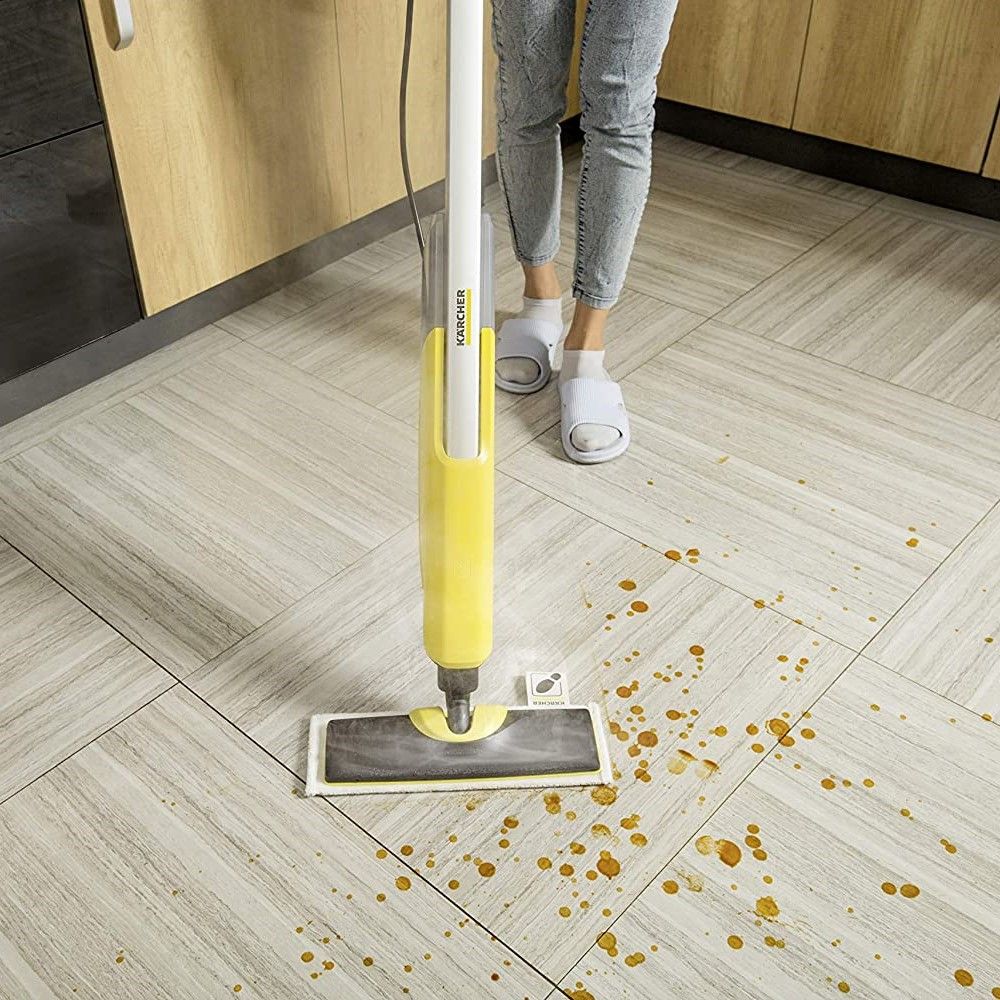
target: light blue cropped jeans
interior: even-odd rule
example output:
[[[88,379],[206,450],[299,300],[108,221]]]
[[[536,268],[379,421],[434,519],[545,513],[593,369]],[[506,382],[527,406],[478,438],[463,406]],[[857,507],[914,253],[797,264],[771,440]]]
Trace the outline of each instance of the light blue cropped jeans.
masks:
[[[621,292],[649,188],[656,79],[678,0],[589,0],[583,28],[580,72],[581,118],[584,142],[578,197],[573,296],[593,308],[611,308]],[[559,123],[564,115],[574,36],[576,0],[493,0],[493,40],[499,63],[497,82],[498,170],[506,202],[515,253],[520,263],[537,266],[552,260],[558,252],[562,167]]]

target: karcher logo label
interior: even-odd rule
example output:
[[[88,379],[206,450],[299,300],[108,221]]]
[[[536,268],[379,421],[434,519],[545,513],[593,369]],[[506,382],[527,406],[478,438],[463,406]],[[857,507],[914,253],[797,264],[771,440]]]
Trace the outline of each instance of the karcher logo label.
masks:
[[[468,346],[470,341],[468,336],[467,323],[468,312],[471,308],[472,294],[472,289],[459,289],[457,293],[456,310],[456,346]]]

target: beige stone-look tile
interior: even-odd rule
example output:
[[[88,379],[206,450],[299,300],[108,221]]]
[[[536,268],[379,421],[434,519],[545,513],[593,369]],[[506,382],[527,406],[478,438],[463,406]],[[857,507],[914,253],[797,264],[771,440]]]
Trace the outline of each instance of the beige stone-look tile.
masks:
[[[882,200],[884,196],[882,192],[732,151],[712,146],[669,133],[655,132],[654,137],[654,156],[677,155],[692,158],[717,166],[735,170],[746,175],[842,199],[860,205],[866,206]]]
[[[1000,509],[994,508],[971,532],[865,650],[866,655],[934,691],[978,713],[1000,720]]]
[[[415,435],[410,428],[249,345],[240,344],[78,425],[0,465],[0,532],[153,658],[179,676],[200,665],[413,520],[416,512]]]
[[[1000,390],[991,374],[1000,357],[1000,223],[994,235],[970,228],[939,223],[923,217],[883,210],[880,204],[721,313],[719,319],[765,337],[994,418],[1000,417]]]
[[[248,339],[284,320],[294,316],[321,301],[332,296],[400,260],[404,255],[394,238],[388,241],[379,241],[356,251],[290,284],[218,321],[216,325],[241,338]]]
[[[706,316],[712,315],[785,266],[863,211],[864,206],[790,186],[781,186],[762,179],[681,156],[660,156],[653,171],[651,190],[626,280],[628,287]]]
[[[100,412],[194,364],[202,362],[237,343],[232,336],[215,326],[210,325],[69,394],[0,428],[0,462],[60,432],[62,428]]]
[[[552,986],[394,858],[378,856],[379,844],[324,802],[297,796],[295,779],[187,691],[178,687],[124,722],[0,808],[0,997],[99,1000],[171,1000],[233,996],[279,1000],[325,996],[354,1000],[405,995],[543,1000]]]
[[[252,338],[256,346],[415,427],[419,400],[420,302],[420,264],[415,255],[355,284],[352,288]],[[619,379],[703,322],[701,316],[627,289],[610,319],[608,329],[608,367],[612,376]],[[535,395],[519,396],[497,392],[496,401],[498,455],[509,454],[558,421],[559,409],[555,383]],[[521,304],[521,271],[508,247],[509,237],[498,232],[496,288],[498,326]],[[568,294],[564,298],[564,321],[570,323],[574,302]]]
[[[0,801],[13,794],[173,684],[174,679],[5,542],[0,540],[0,767]]]
[[[604,909],[618,915],[700,823],[743,779],[774,739],[763,727],[773,715],[794,720],[845,667],[853,654],[843,648],[565,507],[501,476],[498,485],[495,650],[483,668],[478,700],[523,705],[525,671],[557,668],[567,675],[574,701],[598,701],[606,713],[617,774],[613,790],[564,789],[557,795],[528,791],[364,797],[339,800],[337,805],[548,976],[561,976],[606,922]],[[314,712],[399,711],[440,702],[434,668],[422,650],[415,530],[379,548],[192,676],[188,683],[222,713],[296,772],[304,775],[308,717]]]
[[[631,374],[622,384],[632,423],[632,445],[625,457],[597,467],[572,466],[563,456],[555,428],[500,463],[502,471],[658,549],[683,555],[694,548],[697,570],[857,650],[871,638],[994,503],[1000,489],[1000,461],[993,422],[716,323],[708,323]]]
[[[943,225],[973,230],[1000,240],[1000,221],[893,195],[886,195],[880,203],[880,209],[890,210],[919,219]]]
[[[711,997],[721,1000],[779,1000],[849,996],[885,1000],[936,1000],[993,996],[1000,992],[1000,730],[883,667],[859,659],[790,734],[791,746],[777,748],[656,878],[637,901],[603,936],[562,983],[574,1000],[659,1000],[664,996]],[[724,863],[716,849],[720,839],[738,847],[741,857],[733,868]]]

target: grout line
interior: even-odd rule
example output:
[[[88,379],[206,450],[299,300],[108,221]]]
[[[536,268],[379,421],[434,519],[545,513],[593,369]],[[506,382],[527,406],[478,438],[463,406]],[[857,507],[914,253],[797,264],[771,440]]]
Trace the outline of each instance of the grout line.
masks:
[[[567,507],[627,539],[655,550],[659,547],[647,542],[619,526],[613,525],[589,512],[575,506],[564,498],[555,496],[536,485],[525,481],[506,469],[498,470],[510,478],[555,502]],[[841,639],[834,638],[812,625],[808,624],[803,620],[798,620],[769,603],[765,603],[765,608],[794,625],[805,629],[860,656],[861,650],[855,648]],[[721,587],[750,601],[755,601],[761,599],[752,597],[730,584],[721,581],[693,566],[680,561],[674,564],[680,566]]]
[[[57,769],[122,723],[128,720],[161,697],[179,686],[179,682],[175,679],[173,683],[125,715],[51,766],[37,775],[24,785],[10,793],[0,800],[0,807],[31,787],[34,783]]]
[[[677,849],[613,921],[608,926],[605,930],[610,930],[629,912],[632,906],[662,875],[687,846],[695,840],[700,832],[706,828],[723,807],[747,781],[771,756],[780,743],[780,738],[776,737],[768,749],[756,763],[710,813],[705,820]],[[861,653],[856,653],[807,707],[790,727],[789,731],[799,725],[807,712],[811,713],[817,704],[846,673],[860,657]],[[561,983],[596,947],[596,942],[587,948],[560,979]]]
[[[409,870],[425,885],[435,892],[452,908],[462,913],[491,939],[498,943],[524,965],[531,969],[547,983],[557,989],[557,984],[489,928],[478,918],[449,896],[404,858],[400,857],[389,844],[380,840],[329,797],[315,796],[322,802],[349,823],[365,837],[381,847]],[[294,770],[277,757],[197,692],[182,681],[177,686],[182,687],[215,714],[228,726],[289,774],[298,782],[304,784],[304,779]]]
[[[720,323],[740,332],[764,341],[774,346],[791,350],[815,360],[832,365],[859,377],[873,380],[898,391],[911,394],[922,399],[930,400],[936,405],[951,407],[965,414],[1000,424],[1000,419],[963,406],[957,403],[942,399],[916,389],[850,366],[799,347],[793,346],[725,321],[719,319]]]

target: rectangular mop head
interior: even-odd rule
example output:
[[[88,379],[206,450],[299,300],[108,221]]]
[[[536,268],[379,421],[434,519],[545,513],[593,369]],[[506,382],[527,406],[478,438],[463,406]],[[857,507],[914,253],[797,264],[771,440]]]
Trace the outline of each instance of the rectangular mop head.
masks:
[[[478,705],[469,734],[458,737],[448,732],[441,709],[421,709],[408,714],[317,715],[311,719],[306,792],[310,795],[342,795],[380,792],[433,791],[597,785],[611,783],[611,764],[598,706],[585,706],[504,708],[500,706]]]

